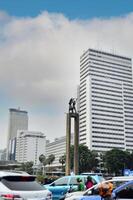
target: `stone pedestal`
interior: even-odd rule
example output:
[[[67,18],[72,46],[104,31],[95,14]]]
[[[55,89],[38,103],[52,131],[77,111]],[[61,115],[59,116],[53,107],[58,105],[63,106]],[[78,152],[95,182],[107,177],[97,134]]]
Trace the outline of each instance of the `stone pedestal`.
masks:
[[[71,137],[71,121],[73,117],[74,119],[74,174],[78,174],[79,170],[79,154],[78,150],[79,142],[79,114],[77,113],[67,113],[66,126],[66,175],[70,175],[70,153]]]

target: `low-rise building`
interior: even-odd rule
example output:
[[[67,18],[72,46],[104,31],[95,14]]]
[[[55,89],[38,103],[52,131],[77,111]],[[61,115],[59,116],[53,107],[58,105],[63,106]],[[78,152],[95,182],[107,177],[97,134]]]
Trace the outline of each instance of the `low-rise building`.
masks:
[[[59,158],[65,154],[66,154],[66,136],[61,136],[63,137],[55,138],[56,139],[52,142],[48,141],[46,143],[46,157],[47,157],[52,154],[55,156],[55,160],[54,161],[51,165],[53,167],[60,167],[61,165],[61,163],[59,163]],[[73,136],[72,134],[71,143],[72,145],[73,143]]]

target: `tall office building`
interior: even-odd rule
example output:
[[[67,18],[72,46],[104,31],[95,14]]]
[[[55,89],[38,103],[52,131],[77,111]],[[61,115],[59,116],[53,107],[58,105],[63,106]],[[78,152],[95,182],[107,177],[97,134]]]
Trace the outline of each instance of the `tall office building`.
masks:
[[[80,58],[80,98],[79,102],[80,106],[80,110],[79,114],[80,120],[80,143],[87,145],[91,150],[95,150],[99,152],[109,150],[115,147],[128,150],[133,150],[133,90],[132,67],[132,62],[131,58],[101,51],[93,49],[88,49]]]
[[[45,155],[46,153],[46,137],[44,133],[33,131],[29,131],[21,130],[23,131],[18,131],[16,141],[16,160],[19,162],[24,162],[33,161],[34,165],[38,165],[40,163],[39,158],[40,155],[43,154]]]
[[[28,130],[28,112],[23,110],[11,108],[10,110],[9,108],[9,124],[8,137],[7,146],[8,144],[7,149],[7,159],[12,160],[16,159],[15,158],[16,142],[17,131],[20,130]]]

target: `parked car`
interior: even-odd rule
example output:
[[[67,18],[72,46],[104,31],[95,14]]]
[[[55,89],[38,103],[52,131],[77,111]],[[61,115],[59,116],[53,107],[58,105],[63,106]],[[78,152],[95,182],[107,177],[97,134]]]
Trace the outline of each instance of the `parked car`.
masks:
[[[101,196],[100,198],[98,187],[99,187],[99,183],[97,184],[91,188],[85,191],[79,191],[71,193],[66,194],[66,196],[65,200],[101,200]],[[130,182],[133,183],[133,177],[126,177],[122,176],[124,177],[113,177],[112,179],[103,181],[102,183],[106,183],[111,182],[113,183],[114,188],[113,195],[112,193],[114,200],[117,195],[117,193],[121,188],[122,190],[122,185],[123,187],[125,183],[126,184]]]
[[[43,186],[52,192],[52,195],[53,199],[59,199],[65,196],[63,195],[66,194],[68,190],[72,190],[71,189],[76,191],[78,186],[77,179],[77,178],[81,178],[84,184],[85,184],[85,183],[87,179],[87,175],[73,175],[69,176],[65,176],[61,178],[58,179],[50,184],[46,185]],[[103,180],[105,179],[103,178],[102,178],[97,175],[93,175],[91,176],[93,180],[96,184],[102,181]]]
[[[18,173],[6,171],[0,171],[0,198],[1,196],[3,200],[25,200],[31,199],[34,200],[51,200],[52,198],[52,193],[48,190],[46,189],[42,186],[35,180],[36,178],[35,176],[29,175],[25,173]]]

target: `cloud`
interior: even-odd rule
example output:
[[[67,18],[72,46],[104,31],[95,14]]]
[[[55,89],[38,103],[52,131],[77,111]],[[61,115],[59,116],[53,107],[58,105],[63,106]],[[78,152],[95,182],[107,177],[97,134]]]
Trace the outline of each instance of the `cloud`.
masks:
[[[31,17],[21,18],[10,16],[6,13],[0,11],[0,89],[4,94],[6,99],[8,99],[8,106],[16,105],[20,105],[30,112],[29,118],[37,118],[36,123],[39,130],[39,126],[41,130],[45,128],[45,123],[40,123],[42,118],[47,118],[46,127],[46,135],[49,137],[65,135],[65,112],[67,112],[69,98],[76,95],[77,86],[79,83],[79,79],[80,57],[83,51],[91,47],[109,51],[115,53],[132,56],[133,48],[133,13],[121,17],[104,19],[105,18],[96,18],[88,20],[68,20],[63,14],[49,13],[45,11],[36,17],[32,18]],[[30,128],[34,127],[35,121],[31,120]],[[51,125],[55,120],[56,122],[52,129]]]

